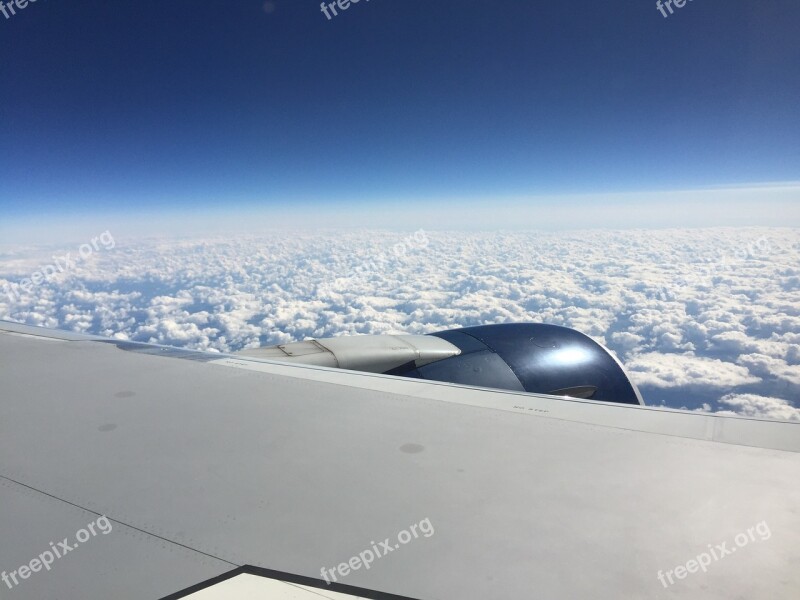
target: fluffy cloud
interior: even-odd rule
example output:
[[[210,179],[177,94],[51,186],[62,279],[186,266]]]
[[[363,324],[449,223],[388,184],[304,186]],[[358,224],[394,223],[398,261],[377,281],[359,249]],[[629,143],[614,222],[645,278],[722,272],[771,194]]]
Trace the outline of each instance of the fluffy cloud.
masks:
[[[631,376],[641,385],[647,385],[660,388],[689,387],[695,386],[714,387],[729,389],[759,382],[761,378],[751,375],[746,367],[724,362],[720,360],[686,354],[647,353],[633,357],[627,364]]]
[[[546,322],[580,329],[614,350],[626,364],[648,403],[729,410],[747,414],[750,406],[730,399],[767,397],[792,407],[800,395],[800,232],[795,229],[760,229],[479,233],[447,232],[278,232],[269,235],[198,239],[121,239],[27,290],[10,287],[79,245],[29,246],[0,250],[0,318],[121,338],[224,352],[306,338],[359,333],[426,333],[448,328],[515,321]]]
[[[722,397],[719,402],[721,406],[731,407],[727,410],[717,410],[716,414],[740,415],[757,418],[791,421],[800,421],[800,408],[793,407],[788,401],[778,398],[766,397],[753,394],[729,394]],[[711,412],[711,405],[704,405],[701,412]]]

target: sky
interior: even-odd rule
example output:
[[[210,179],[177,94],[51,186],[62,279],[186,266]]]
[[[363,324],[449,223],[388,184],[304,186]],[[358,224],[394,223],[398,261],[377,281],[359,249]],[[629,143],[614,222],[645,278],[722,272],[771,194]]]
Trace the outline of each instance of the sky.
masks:
[[[235,214],[226,225],[235,228],[263,214],[275,226],[361,222],[371,226],[401,223],[410,227],[443,225],[553,227],[599,225],[782,225],[799,223],[800,179],[800,44],[797,37],[800,7],[795,0],[696,0],[664,18],[653,1],[572,2],[364,0],[328,19],[314,0],[212,0],[37,2],[0,21],[0,147],[4,152],[0,170],[0,235],[7,241],[20,231],[95,220],[146,231],[159,226],[158,214],[212,226]],[[452,206],[476,207],[453,215]]]

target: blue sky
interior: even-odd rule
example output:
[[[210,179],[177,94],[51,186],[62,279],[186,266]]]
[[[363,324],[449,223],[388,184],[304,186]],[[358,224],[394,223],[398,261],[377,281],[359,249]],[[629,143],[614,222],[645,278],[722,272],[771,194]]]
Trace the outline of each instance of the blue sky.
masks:
[[[695,0],[664,19],[651,1],[575,2],[364,0],[328,21],[315,0],[273,0],[238,0],[104,1],[58,2],[38,0],[7,20],[0,15],[0,148],[0,207],[8,219],[39,219],[44,215],[151,214],[187,211],[279,209],[285,211],[312,204],[334,211],[373,212],[406,204],[413,210],[470,197],[478,203],[492,197],[527,206],[595,194],[620,194],[733,187],[758,189],[761,184],[800,181],[800,44],[796,35],[800,12],[797,1]],[[794,183],[767,216],[785,223],[798,215],[778,215],[800,197]],[[648,209],[670,214],[669,197],[650,193]]]

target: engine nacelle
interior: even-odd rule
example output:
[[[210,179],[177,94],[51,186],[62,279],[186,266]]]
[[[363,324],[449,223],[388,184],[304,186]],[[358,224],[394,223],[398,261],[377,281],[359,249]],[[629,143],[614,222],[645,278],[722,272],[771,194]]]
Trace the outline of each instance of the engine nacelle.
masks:
[[[581,398],[628,404],[644,404],[641,394],[616,357],[602,345],[576,330],[553,325],[520,323],[479,326],[431,334],[456,346],[461,352],[457,355],[420,366],[409,364],[391,371],[395,375],[484,387]]]
[[[338,368],[498,389],[573,397],[628,404],[644,404],[638,390],[614,355],[600,344],[576,330],[552,325],[519,323],[480,326],[421,335],[343,336],[244,350],[237,354],[254,358]]]

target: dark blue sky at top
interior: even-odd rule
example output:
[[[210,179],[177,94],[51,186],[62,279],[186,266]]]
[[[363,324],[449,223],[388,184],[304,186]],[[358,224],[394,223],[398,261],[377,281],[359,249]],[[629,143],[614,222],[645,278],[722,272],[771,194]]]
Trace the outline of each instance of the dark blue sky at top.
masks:
[[[8,20],[0,16],[0,207],[8,214],[43,210],[246,202],[283,203],[292,200],[375,202],[419,198],[654,190],[800,179],[800,4],[795,0],[694,0],[665,20],[650,0],[531,2],[520,0],[362,0],[329,22],[315,0],[275,0],[269,13],[261,0],[38,0]]]

